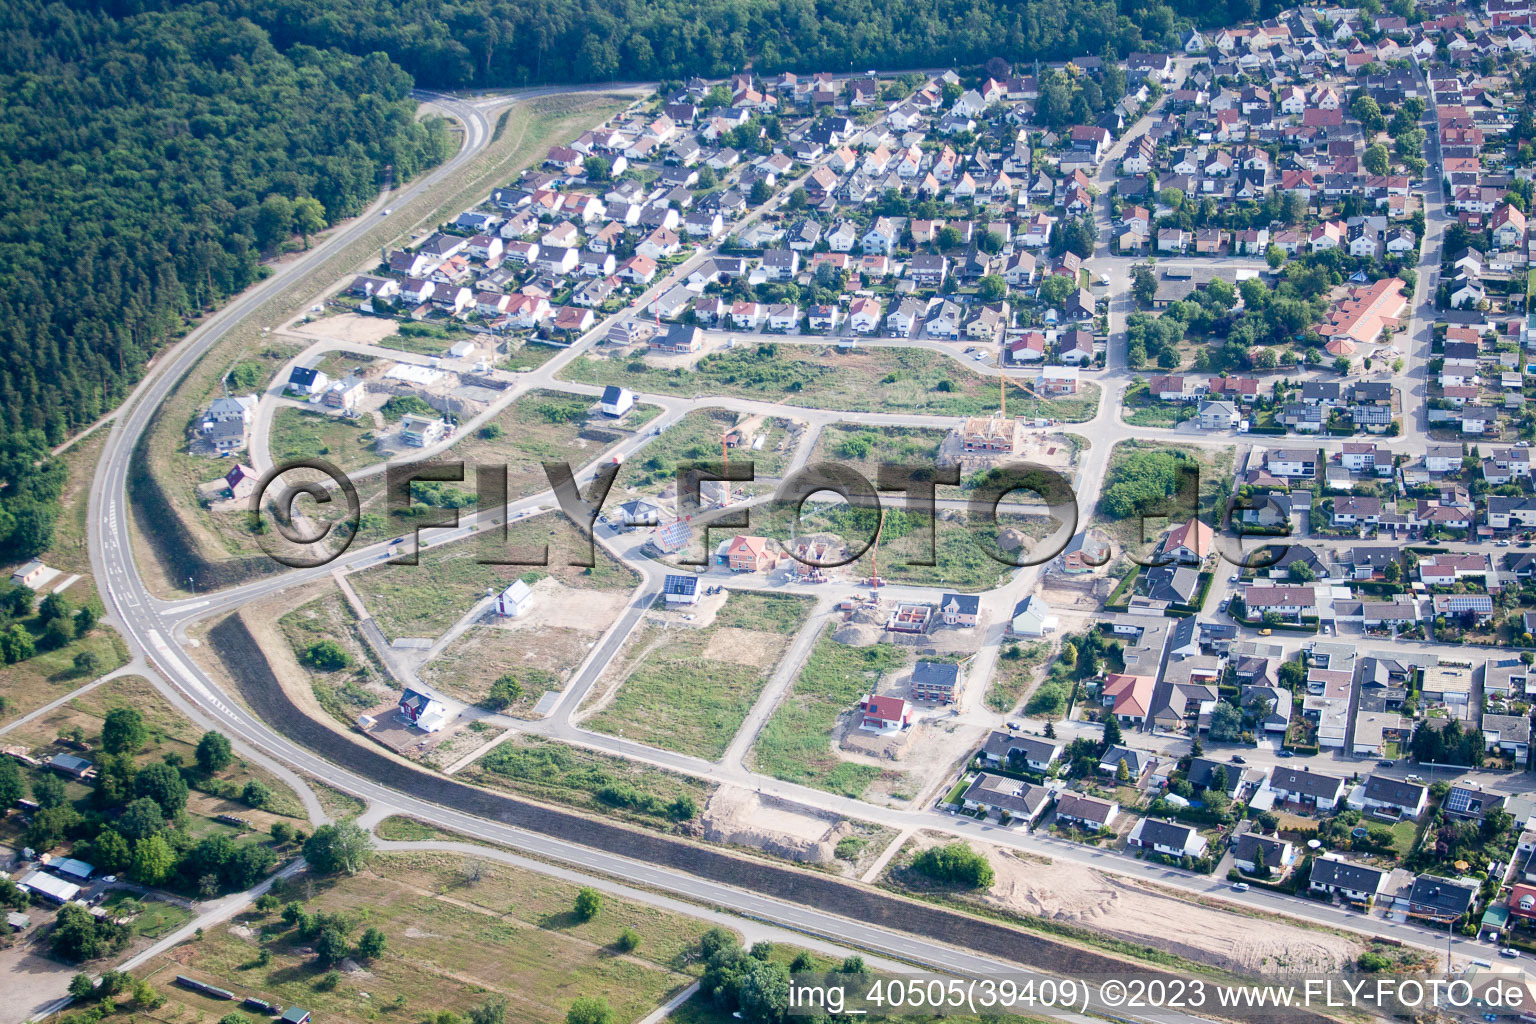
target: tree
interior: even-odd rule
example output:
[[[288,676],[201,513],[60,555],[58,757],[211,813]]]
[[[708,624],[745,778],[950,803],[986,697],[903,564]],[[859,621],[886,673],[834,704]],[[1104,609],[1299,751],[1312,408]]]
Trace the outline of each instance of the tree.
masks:
[[[1385,145],[1376,143],[1367,148],[1362,157],[1362,161],[1368,172],[1375,175],[1386,175],[1389,169],[1390,154]]]
[[[338,671],[349,667],[352,662],[351,655],[335,640],[325,639],[310,645],[305,654],[305,660],[312,666],[324,672]]]
[[[598,891],[590,887],[582,887],[578,892],[574,906],[574,912],[578,920],[585,922],[593,920],[600,912],[602,904],[602,897]]]
[[[1150,306],[1155,298],[1157,283],[1156,277],[1151,267],[1143,264],[1138,264],[1132,270],[1132,290],[1135,301],[1142,306]]]
[[[183,810],[188,798],[188,787],[180,772],[168,764],[158,762],[147,765],[135,775],[133,783],[135,796],[152,798],[164,813],[164,818],[173,818]]]
[[[499,994],[493,994],[480,1004],[468,1010],[468,1019],[471,1024],[505,1024],[507,1008],[507,998]]]
[[[141,797],[132,801],[125,807],[116,824],[117,830],[130,840],[137,840],[149,837],[164,828],[167,816],[158,802],[150,797]]]
[[[1209,733],[1213,740],[1232,741],[1238,738],[1242,729],[1242,712],[1234,705],[1226,701],[1218,701],[1212,709]]]
[[[51,808],[63,805],[67,798],[67,790],[64,781],[54,774],[42,774],[34,777],[31,784],[32,798],[43,808]]]
[[[122,949],[128,942],[127,928],[105,919],[98,921],[83,904],[71,902],[65,904],[57,914],[50,938],[53,954],[68,962],[75,963],[104,956]]]
[[[100,656],[93,650],[83,650],[76,653],[73,659],[73,666],[77,674],[84,677],[95,677],[100,671],[102,662]]]
[[[352,822],[319,826],[304,844],[302,853],[312,868],[322,874],[355,874],[363,868],[373,852],[368,833]]]
[[[1285,250],[1275,244],[1270,244],[1266,249],[1265,255],[1266,261],[1271,270],[1278,270],[1280,266],[1284,263],[1286,256]],[[1247,294],[1245,291],[1245,301]]]
[[[83,973],[76,973],[70,980],[67,991],[72,998],[83,1001],[95,997],[95,984],[89,976]]]
[[[266,806],[271,798],[271,790],[257,779],[250,779],[242,789],[241,796],[242,801],[252,808],[261,808]]]
[[[195,755],[197,765],[203,774],[210,775],[228,766],[233,759],[231,743],[225,735],[216,731],[207,731],[201,737],[196,748]]]
[[[566,1024],[615,1024],[614,1014],[606,1000],[600,997],[577,997],[568,1010],[566,1017]]]
[[[370,927],[364,931],[357,944],[357,954],[364,959],[376,959],[386,951],[387,945],[387,939],[383,932],[377,927]]]
[[[1315,572],[1309,564],[1299,561],[1295,561],[1287,569],[1287,573],[1290,580],[1297,583],[1306,583],[1314,581],[1316,577]]]
[[[990,274],[981,278],[978,284],[978,297],[984,302],[997,302],[1007,295],[1007,284],[1001,276],[994,274]]]
[[[984,854],[979,853],[962,840],[942,846],[934,846],[923,850],[912,859],[912,869],[937,881],[979,889],[990,888],[994,880],[994,870]]]
[[[1123,736],[1120,722],[1117,715],[1110,713],[1105,716],[1103,735],[1103,739],[1106,750],[1123,742]]]
[[[1056,732],[1053,721],[1048,720],[1045,725],[1044,730],[1044,736],[1047,738],[1056,738]]]
[[[104,719],[101,736],[102,746],[107,752],[133,754],[140,750],[148,738],[142,715],[135,707],[120,707],[109,710]]]
[[[324,207],[314,198],[305,196],[295,200],[293,207],[293,226],[302,236],[305,248],[308,249],[310,244],[310,236],[324,229],[327,223]]]
[[[487,696],[480,704],[488,710],[500,711],[513,704],[522,697],[524,691],[522,686],[512,674],[508,673],[502,675],[493,682]]]
[[[126,839],[117,831],[111,828],[100,831],[91,843],[90,860],[99,871],[112,874],[123,872],[130,866],[132,859],[132,852]]]
[[[620,952],[627,953],[631,952],[640,946],[641,939],[640,935],[632,929],[625,927],[615,939],[615,946]]]
[[[1130,782],[1131,778],[1127,762],[1125,758],[1120,758],[1117,765],[1116,774],[1116,781],[1121,784],[1126,784]]]
[[[31,658],[36,652],[36,643],[31,633],[19,623],[13,623],[0,638],[0,652],[7,664],[14,664]]]
[[[1334,361],[1332,365],[1334,371],[1342,375],[1346,375],[1350,373],[1352,362],[1346,355],[1339,355]]]
[[[1376,100],[1362,90],[1356,97],[1351,105],[1351,114],[1360,122],[1365,133],[1368,138],[1386,127],[1386,121]]]
[[[351,945],[344,931],[333,923],[322,929],[314,944],[317,960],[323,965],[334,964],[346,958],[351,953]]]
[[[777,1024],[785,1018],[789,1005],[789,992],[790,982],[788,970],[783,963],[759,959],[749,971],[741,986],[738,999],[744,1019],[755,1024]]]
[[[264,198],[257,212],[254,226],[258,245],[264,250],[271,250],[291,235],[294,221],[294,204],[286,197],[275,194],[270,194]]]
[[[0,814],[17,804],[25,792],[25,785],[19,767],[10,757],[0,758]]]

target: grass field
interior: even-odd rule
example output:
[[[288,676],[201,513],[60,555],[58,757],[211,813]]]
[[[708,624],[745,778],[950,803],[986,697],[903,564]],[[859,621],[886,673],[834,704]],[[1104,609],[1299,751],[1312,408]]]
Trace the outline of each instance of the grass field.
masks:
[[[568,554],[575,552],[575,533],[561,516],[553,514],[524,519],[508,527],[508,547],[524,549],[548,544],[548,566],[480,564],[478,558],[498,557],[498,550],[486,536],[420,551],[418,565],[381,565],[353,575],[351,581],[386,637],[428,637],[440,635],[490,589],[502,590],[517,578],[535,579],[554,574],[567,586],[582,589],[631,589],[637,581],[634,573],[596,547],[594,567],[567,566]]]
[[[651,441],[624,465],[615,487],[658,490],[676,482],[677,465],[687,462],[719,462],[722,457],[722,436],[747,418],[726,410],[710,409],[690,412]],[[728,456],[733,464],[753,462],[756,477],[778,476],[786,468],[793,453],[793,438],[799,435],[790,431],[788,421],[772,418],[753,418],[755,434],[766,437],[761,450],[733,449]]]
[[[131,675],[114,678],[6,734],[7,743],[26,747],[42,758],[61,752],[80,752],[56,740],[77,727],[87,747],[85,758],[98,746],[103,721],[108,711],[122,706],[139,709],[150,737],[136,758],[141,764],[178,756],[183,764],[195,764],[195,748],[204,731],[170,705],[146,678]],[[255,779],[267,786],[273,796],[262,810],[287,817],[303,817],[298,798],[288,787],[265,770],[237,756],[229,766],[211,778],[192,778],[192,787],[216,798],[236,798],[247,782]],[[232,811],[244,814],[244,805]]]
[[[757,770],[787,781],[803,784],[856,798],[881,774],[877,767],[840,760],[833,752],[831,735],[840,715],[851,710],[864,695],[874,690],[881,674],[906,665],[906,650],[885,644],[862,648],[843,645],[832,639],[833,626],[829,625],[814,647],[794,685],[764,727],[749,757]]]
[[[364,962],[365,973],[342,972],[329,981],[309,947],[278,915],[251,911],[154,961],[145,969],[168,1003],[152,1017],[166,1021],[220,1017],[229,1007],[173,985],[176,974],[188,974],[235,991],[237,1000],[251,994],[285,1005],[300,1005],[326,1022],[417,1021],[450,1012],[463,1016],[495,994],[507,999],[507,1020],[559,1024],[578,995],[605,998],[620,1023],[639,1019],[693,979],[699,969],[687,956],[707,927],[693,918],[605,895],[597,917],[580,922],[572,910],[578,887],[488,860],[425,851],[381,854],[358,876],[285,886],[280,898],[303,900],[309,912],[329,912],[351,922],[354,940],[365,926],[381,929],[388,945],[382,956]],[[641,942],[631,953],[620,953],[613,943],[624,929],[634,930]]]
[[[825,425],[818,437],[810,459],[811,463],[828,462],[854,469],[873,482],[877,480],[878,467],[883,463],[932,466],[949,431],[940,429],[892,427],[869,427],[843,423]]]
[[[520,397],[485,426],[466,435],[452,446],[447,456],[467,462],[465,487],[473,487],[473,466],[506,464],[509,500],[527,496],[550,488],[543,466],[545,462],[567,462],[574,472],[626,436],[596,410],[596,403],[591,397],[550,390],[534,390]],[[641,422],[661,412],[658,406],[639,405],[620,422],[627,425]]]
[[[877,551],[872,545],[845,572],[859,579],[869,576],[877,557],[879,576],[890,582],[944,587],[960,591],[988,590],[1005,581],[1015,567],[990,557],[984,544],[994,533],[990,528],[973,530],[962,516],[931,518],[925,513],[886,508]],[[844,505],[806,503],[800,522],[798,533],[831,532],[855,548],[873,536],[873,514]],[[1002,526],[1017,528],[1028,537],[1037,539],[1051,534],[1059,524],[1048,516],[1019,516],[1004,512],[998,516]]]
[[[612,701],[582,723],[587,728],[714,761],[723,755],[811,607],[812,600],[788,595],[733,593],[712,625],[699,629],[650,627],[632,640],[632,649],[643,653],[637,662],[627,667],[625,677]]]
[[[320,596],[303,604],[278,619],[278,628],[292,648],[294,657],[308,677],[317,700],[332,717],[347,727],[354,726],[358,714],[376,706],[392,693],[392,684],[362,640],[356,615],[337,586],[327,585]],[[307,656],[311,646],[326,640],[338,643],[347,655],[348,665],[329,670],[318,666]]]
[[[988,707],[999,713],[1010,713],[1017,707],[1042,664],[1051,652],[1051,645],[1043,642],[1006,646],[995,664],[993,675],[987,686],[985,701]]]
[[[706,803],[713,789],[708,783],[624,758],[616,757],[529,735],[517,735],[501,743],[476,762],[457,773],[457,777],[473,783],[609,814],[652,827],[670,828],[675,822],[693,817]],[[688,808],[678,805],[679,800],[691,804],[691,813],[683,814]]]
[[[1146,384],[1139,384],[1126,389],[1123,402],[1123,419],[1128,424],[1147,427],[1170,428],[1196,416],[1196,402],[1164,402],[1152,396]]]
[[[530,370],[538,368],[563,350],[557,346],[541,344],[529,341],[514,350],[500,363],[500,368],[513,371]]]
[[[274,464],[296,459],[323,458],[345,471],[382,461],[382,456],[372,447],[376,437],[370,420],[349,418],[283,405],[274,414],[271,428],[270,447]]]
[[[768,342],[704,356],[695,369],[658,367],[642,359],[577,357],[560,372],[563,379],[592,384],[619,384],[639,391],[685,396],[701,393],[777,400],[793,405],[854,411],[899,411],[961,416],[981,414],[996,409],[996,378],[979,375],[952,359],[926,349],[870,348],[842,353],[832,346],[779,346]],[[1074,422],[1090,419],[1097,407],[1098,386],[1086,383],[1082,396],[1040,403],[1041,415]]]

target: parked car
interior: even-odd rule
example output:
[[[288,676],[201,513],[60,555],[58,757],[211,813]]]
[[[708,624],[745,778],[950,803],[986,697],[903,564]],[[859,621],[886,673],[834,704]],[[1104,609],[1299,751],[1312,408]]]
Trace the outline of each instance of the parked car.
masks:
[[[1244,757],[1240,755],[1233,755],[1230,759],[1230,763],[1241,765],[1246,765],[1247,763]]]
[[[1392,759],[1381,759],[1376,762],[1378,767],[1390,768],[1395,766],[1395,761]]]
[[[1232,885],[1232,890],[1238,892],[1248,892],[1250,888],[1249,884],[1244,882],[1237,882]]]
[[[1295,756],[1294,751],[1288,750],[1281,750],[1278,756],[1282,758],[1291,758]]]
[[[1518,950],[1516,950],[1510,947],[1504,947],[1500,949],[1499,954],[1502,957],[1510,959],[1518,959],[1520,955]]]

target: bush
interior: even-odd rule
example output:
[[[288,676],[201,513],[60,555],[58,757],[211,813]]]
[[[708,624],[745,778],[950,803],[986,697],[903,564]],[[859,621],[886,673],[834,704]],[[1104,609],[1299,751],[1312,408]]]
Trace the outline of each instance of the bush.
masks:
[[[974,888],[989,888],[994,880],[994,871],[984,855],[977,852],[964,842],[954,842],[944,846],[931,847],[922,851],[914,858],[911,867],[916,871],[936,881]]]
[[[584,887],[579,890],[574,905],[574,913],[580,921],[591,921],[599,914],[602,904],[602,897],[598,891],[590,887]]]
[[[624,953],[631,952],[640,946],[641,938],[633,929],[625,928],[620,932],[615,941],[615,948]]]
[[[312,644],[305,653],[305,661],[316,669],[329,672],[343,669],[351,666],[351,656],[334,640],[325,639]]]

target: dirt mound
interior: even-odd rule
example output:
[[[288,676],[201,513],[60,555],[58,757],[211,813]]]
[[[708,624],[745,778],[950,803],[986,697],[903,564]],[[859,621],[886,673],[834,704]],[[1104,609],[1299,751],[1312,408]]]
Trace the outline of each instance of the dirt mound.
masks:
[[[877,627],[849,622],[832,633],[833,641],[850,646],[863,647],[873,645],[879,641],[881,632]]]
[[[916,726],[903,731],[890,733],[878,733],[862,729],[851,723],[841,738],[840,746],[844,751],[873,758],[897,761],[903,760],[917,741],[922,725]]]
[[[1014,528],[1008,528],[1001,531],[998,535],[997,543],[1002,550],[1009,552],[1016,551],[1026,543],[1026,537],[1022,532]]]
[[[704,836],[713,841],[749,847],[803,863],[826,864],[833,860],[838,841],[852,832],[852,826],[838,817],[774,797],[731,786],[722,786],[710,800],[703,817]]]

